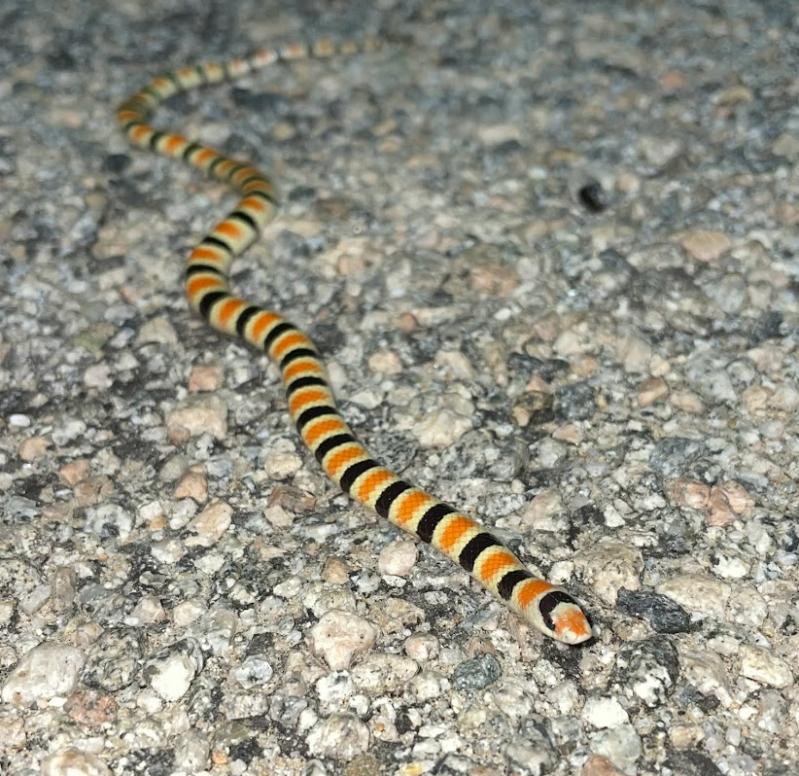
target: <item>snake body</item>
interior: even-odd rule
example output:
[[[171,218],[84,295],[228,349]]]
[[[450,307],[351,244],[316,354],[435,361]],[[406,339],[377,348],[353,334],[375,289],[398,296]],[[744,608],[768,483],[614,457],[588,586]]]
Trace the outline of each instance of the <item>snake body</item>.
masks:
[[[229,277],[232,261],[255,242],[264,226],[273,219],[279,206],[276,190],[269,178],[248,161],[239,161],[175,133],[159,131],[147,122],[159,103],[181,91],[234,79],[276,63],[310,57],[324,58],[339,54],[348,55],[378,47],[372,40],[359,43],[322,40],[312,44],[301,43],[258,50],[247,57],[180,68],[156,77],[126,100],[117,110],[116,119],[132,145],[175,157],[236,188],[242,197],[225,218],[217,223],[189,253],[185,274],[185,291],[192,309],[215,329],[246,341],[275,360],[282,374],[290,415],[303,441],[329,477],[354,499],[369,507],[401,529],[438,549],[542,633],[566,644],[578,644],[592,637],[591,625],[577,601],[563,589],[535,577],[508,548],[477,521],[408,482],[372,458],[340,414],[319,353],[309,337],[280,314],[247,301],[231,292]]]

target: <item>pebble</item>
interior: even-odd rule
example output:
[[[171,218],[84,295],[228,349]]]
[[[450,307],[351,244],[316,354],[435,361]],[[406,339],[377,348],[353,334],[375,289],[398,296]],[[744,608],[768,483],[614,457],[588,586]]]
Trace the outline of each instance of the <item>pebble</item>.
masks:
[[[86,661],[82,677],[85,684],[92,687],[97,687],[112,693],[127,687],[139,676],[142,653],[142,646],[134,628],[120,628],[104,630],[86,650]]]
[[[436,658],[439,654],[440,648],[439,640],[432,634],[426,633],[418,633],[409,637],[404,644],[404,648],[407,655],[418,663],[425,663]]]
[[[371,370],[380,374],[391,375],[396,375],[401,373],[403,369],[402,363],[396,352],[389,350],[382,350],[374,352],[369,358],[368,365]]]
[[[325,562],[321,575],[323,580],[332,584],[342,585],[347,583],[349,579],[349,567],[340,558],[334,557],[330,557]]]
[[[541,733],[529,740],[523,740],[518,736],[505,747],[505,755],[515,769],[524,769],[520,772],[531,776],[542,776],[551,772],[553,763],[555,758],[549,744]]]
[[[691,257],[699,261],[708,263],[715,262],[730,249],[732,243],[727,235],[718,231],[697,229],[685,232],[678,236],[678,241]]]
[[[625,372],[636,374],[644,373],[648,370],[650,361],[653,355],[652,349],[649,343],[642,338],[631,335],[620,339],[617,348],[617,357],[622,363]]]
[[[705,365],[687,369],[687,375],[703,398],[712,403],[726,403],[732,405],[738,402],[738,393],[728,373],[722,369],[707,369]]]
[[[175,538],[151,542],[150,547],[150,551],[153,557],[158,561],[162,563],[177,563],[186,553],[187,549],[183,541]]]
[[[628,544],[604,538],[602,540],[578,554],[575,558],[575,565],[580,571],[580,575],[591,587],[598,596],[609,605],[615,605],[618,593],[621,589],[636,590],[640,587],[640,575],[644,567],[644,561],[640,550]]]
[[[737,519],[751,517],[754,510],[754,501],[743,486],[734,481],[724,481],[711,487],[701,482],[684,478],[678,478],[667,483],[666,492],[671,502],[679,506],[686,507],[704,512],[708,524],[714,526],[725,526]]]
[[[640,149],[647,161],[659,168],[663,168],[684,152],[684,146],[680,139],[657,136],[652,136],[644,135],[639,138],[638,145]]]
[[[114,493],[114,487],[112,481],[107,476],[99,476],[87,478],[76,483],[73,489],[75,505],[79,507],[88,507],[99,503],[105,500]]]
[[[224,378],[222,367],[216,364],[209,364],[207,365],[197,365],[193,366],[189,375],[188,388],[191,393],[206,392],[212,392],[217,390],[222,386]]]
[[[671,405],[680,410],[692,414],[699,415],[705,412],[705,406],[701,399],[696,393],[686,390],[680,390],[678,391],[672,391],[669,396],[669,401]]]
[[[740,648],[741,666],[741,675],[757,682],[771,687],[784,688],[792,685],[794,680],[792,671],[788,663],[772,654],[768,649],[750,645],[744,645]]]
[[[351,612],[336,610],[332,610],[325,613],[316,625],[310,631],[312,651],[323,658],[331,670],[343,670],[349,668],[355,656],[370,651],[377,637],[377,630],[371,622]]]
[[[71,487],[84,480],[90,475],[90,464],[88,460],[84,459],[76,459],[60,467],[58,471],[59,478],[66,484]]]
[[[26,739],[25,724],[21,718],[7,714],[7,715],[0,717],[0,740],[4,745],[4,754],[8,757],[12,756],[15,751],[23,750],[26,744]]]
[[[498,680],[503,672],[496,658],[490,654],[484,654],[461,663],[456,667],[452,677],[453,686],[459,691],[471,693],[484,689]]]
[[[414,424],[413,431],[421,446],[426,449],[433,448],[448,448],[467,432],[472,429],[472,418],[448,408],[442,408],[431,412],[422,419]]]
[[[657,377],[653,377],[646,380],[638,386],[637,395],[637,399],[639,406],[646,407],[656,403],[666,398],[669,393],[669,386],[663,378]]]
[[[115,721],[117,716],[118,705],[112,696],[95,690],[76,690],[67,699],[64,708],[70,719],[82,726],[89,727],[103,727]]]
[[[731,588],[729,584],[716,579],[708,575],[696,573],[676,575],[659,583],[656,587],[656,592],[672,599],[688,611],[697,614],[712,617],[719,620],[723,619],[727,603],[731,593]]]
[[[755,502],[744,486],[735,481],[730,480],[728,481],[723,481],[714,486],[711,492],[711,502],[716,492],[723,497],[730,510],[736,515],[745,518],[751,517],[754,511]]]
[[[302,458],[293,450],[273,451],[264,459],[264,470],[270,480],[283,480],[288,479],[294,475],[302,468],[303,464]]]
[[[74,747],[69,747],[47,757],[42,763],[41,776],[111,776],[112,772],[103,761],[93,754]]]
[[[176,605],[172,611],[172,617],[175,624],[178,628],[184,628],[197,620],[206,610],[203,604],[197,600],[187,600]]]
[[[553,489],[543,489],[533,498],[524,510],[521,517],[522,523],[536,530],[555,531],[560,529],[557,519],[565,514],[565,510],[559,492]]]
[[[233,509],[226,503],[222,501],[215,501],[210,504],[189,523],[189,528],[198,535],[188,537],[185,541],[187,548],[196,546],[205,547],[213,546],[223,536],[230,526],[232,521]]]
[[[19,445],[17,449],[18,455],[23,461],[30,462],[39,458],[45,454],[51,443],[46,437],[39,436],[25,438]]]
[[[384,547],[381,551],[378,558],[378,569],[382,575],[391,575],[401,577],[408,577],[416,561],[418,551],[416,542],[408,540],[397,540]]]
[[[669,729],[669,740],[676,749],[684,750],[694,745],[701,741],[704,735],[702,728],[697,724],[676,724]]]
[[[166,620],[166,614],[160,601],[154,596],[148,595],[142,597],[133,609],[127,619],[130,624],[139,625],[151,625]]]
[[[198,647],[190,642],[185,641],[172,648],[171,653],[165,657],[151,661],[146,670],[149,686],[164,700],[168,702],[177,701],[185,695],[203,663],[202,655]]]
[[[554,403],[554,411],[557,416],[567,420],[588,420],[597,412],[597,406],[593,388],[587,383],[581,382],[565,386],[556,392]]]
[[[203,770],[207,767],[210,753],[210,743],[207,736],[199,730],[187,730],[177,736],[174,742],[174,764],[176,768],[190,774],[196,774]]]
[[[198,465],[185,472],[178,482],[173,495],[175,499],[190,498],[199,503],[203,503],[207,499],[208,491],[208,484],[206,475],[203,467]]]
[[[208,433],[220,440],[225,438],[227,434],[227,407],[221,399],[213,396],[208,396],[188,402],[168,413],[166,420],[167,432],[170,440],[177,444],[184,444],[190,437]]]
[[[419,670],[418,664],[408,657],[386,653],[373,653],[368,655],[360,662],[351,669],[351,675],[354,685],[363,691],[372,694],[383,694],[397,691],[403,688]]]
[[[535,426],[548,422],[553,419],[554,396],[547,392],[531,390],[521,396],[513,405],[512,412],[514,419],[519,426],[524,427],[531,425]]]
[[[580,776],[626,776],[625,773],[617,768],[610,759],[602,755],[591,755],[584,764],[580,772]]]
[[[686,473],[694,462],[698,461],[706,452],[705,447],[701,441],[680,437],[666,437],[656,444],[651,454],[649,461],[650,468],[664,478],[673,478]]]
[[[679,506],[703,511],[708,509],[710,502],[710,498],[711,490],[709,485],[698,481],[683,478],[679,478],[674,480],[669,481],[666,486],[666,493],[671,503]]]
[[[29,706],[39,701],[48,701],[56,697],[68,696],[76,686],[84,663],[84,653],[73,647],[45,642],[27,652],[19,661],[8,676],[3,685],[1,697],[3,702],[18,706]]]
[[[248,690],[261,686],[269,682],[274,673],[272,666],[268,660],[261,656],[257,655],[250,655],[243,660],[239,666],[235,667],[231,673],[232,678],[244,688]]]
[[[784,132],[777,137],[772,146],[773,153],[779,156],[783,156],[791,160],[799,160],[799,135],[791,132]]]
[[[617,727],[598,731],[591,739],[591,748],[600,755],[603,755],[624,772],[633,771],[637,761],[642,753],[641,739],[631,724],[625,724]]]
[[[86,386],[90,388],[94,388],[100,390],[105,390],[109,388],[113,385],[113,379],[111,369],[107,364],[97,364],[89,367],[83,372],[83,381]]]
[[[264,518],[273,526],[277,528],[288,528],[294,523],[294,516],[279,504],[273,504],[268,506],[264,510]]]
[[[638,590],[628,590],[623,588],[618,591],[616,604],[619,610],[633,616],[646,618],[653,630],[659,633],[676,633],[687,632],[691,630],[691,621],[690,614],[679,604],[667,597],[650,591]]]
[[[141,326],[139,333],[136,339],[136,344],[155,343],[166,345],[176,345],[178,342],[178,336],[170,320],[164,316],[158,316],[148,321]]]
[[[728,615],[731,621],[745,626],[752,629],[759,629],[768,614],[769,608],[767,603],[763,597],[756,589],[738,586],[732,593],[728,606]]]
[[[584,440],[584,433],[581,427],[572,423],[568,423],[560,426],[551,433],[554,440],[566,442],[573,445],[578,445]]]
[[[594,728],[615,728],[629,721],[628,714],[615,698],[606,697],[602,698],[593,697],[587,699],[582,710],[582,719]]]
[[[124,540],[128,537],[133,527],[134,520],[132,515],[120,505],[107,503],[87,509],[85,529],[99,537],[106,538],[114,536]]]
[[[685,776],[723,776],[723,773],[711,759],[701,752],[693,750],[671,752],[664,763],[666,767],[670,768],[674,775]]]
[[[367,751],[370,741],[369,728],[356,717],[350,714],[342,713],[335,713],[320,721],[312,728],[307,737],[307,745],[312,755],[346,762]]]

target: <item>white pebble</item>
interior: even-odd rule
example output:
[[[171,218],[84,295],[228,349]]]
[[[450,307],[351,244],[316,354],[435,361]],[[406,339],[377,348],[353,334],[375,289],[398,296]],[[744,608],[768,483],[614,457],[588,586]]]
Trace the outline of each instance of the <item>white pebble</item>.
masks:
[[[150,343],[155,343],[173,345],[178,342],[178,338],[174,328],[169,319],[164,316],[159,316],[148,321],[141,326],[138,336],[136,340],[137,344]]]
[[[188,773],[198,773],[206,766],[210,751],[210,743],[207,736],[199,730],[188,730],[177,737],[174,746],[175,767]]]
[[[759,683],[778,688],[785,688],[793,683],[793,677],[791,669],[787,663],[764,648],[745,644],[741,649],[741,674],[745,677],[753,680]]]
[[[56,697],[68,696],[77,684],[80,671],[83,665],[84,657],[81,651],[72,647],[54,644],[42,643],[25,654],[8,677],[3,687],[1,697],[3,702],[15,705],[30,705],[39,700],[46,701]]]
[[[366,725],[351,714],[338,713],[316,723],[306,739],[311,754],[342,761],[348,761],[367,750],[369,743],[369,731]]]
[[[397,540],[384,547],[378,557],[378,569],[382,575],[391,575],[405,577],[409,575],[417,558],[417,547],[415,541]]]
[[[618,727],[601,731],[592,738],[592,748],[596,753],[604,755],[615,765],[626,772],[635,772],[635,764],[642,752],[641,739],[631,724],[623,724]]]
[[[227,405],[218,398],[213,396],[208,396],[200,399],[195,399],[169,413],[166,419],[167,429],[170,439],[176,441],[185,441],[189,437],[208,433],[217,439],[223,439],[227,432]]]
[[[421,446],[425,448],[446,448],[453,444],[464,434],[472,428],[472,419],[447,408],[443,408],[430,413],[424,418],[414,424],[413,430]]]
[[[190,599],[175,606],[172,612],[172,617],[176,627],[183,628],[195,621],[206,611],[206,607],[200,600],[194,599]]]
[[[133,625],[150,625],[162,621],[167,617],[160,601],[156,596],[146,595],[141,598],[126,619],[126,622]]]
[[[404,648],[407,655],[411,658],[419,662],[426,662],[438,656],[440,647],[438,639],[434,635],[427,633],[419,633],[411,635],[405,642]]]
[[[690,612],[722,619],[724,614],[731,591],[730,585],[703,574],[683,574],[664,581],[655,588],[656,592],[671,598]]]
[[[596,728],[615,728],[630,721],[628,715],[616,698],[588,698],[585,703],[582,713],[582,718],[591,725]]]
[[[271,678],[274,672],[272,666],[264,657],[257,655],[251,655],[244,659],[240,665],[233,669],[232,676],[240,685],[246,689],[251,689],[260,685],[266,684]]]
[[[264,470],[270,479],[279,480],[287,479],[296,473],[302,466],[302,460],[296,452],[290,451],[279,451],[271,454],[267,457],[264,463]]]
[[[198,670],[196,662],[186,653],[175,653],[154,664],[150,679],[150,685],[160,697],[167,701],[175,701],[181,698],[188,690]]]
[[[377,636],[377,630],[372,623],[350,612],[338,610],[332,610],[327,612],[311,630],[311,647],[316,654],[321,655],[332,670],[342,670],[348,668],[356,654],[368,651],[373,645]]]
[[[400,689],[417,673],[419,667],[415,661],[405,656],[386,653],[375,653],[368,656],[354,667],[351,672],[353,683],[360,689],[370,694],[384,694]]]

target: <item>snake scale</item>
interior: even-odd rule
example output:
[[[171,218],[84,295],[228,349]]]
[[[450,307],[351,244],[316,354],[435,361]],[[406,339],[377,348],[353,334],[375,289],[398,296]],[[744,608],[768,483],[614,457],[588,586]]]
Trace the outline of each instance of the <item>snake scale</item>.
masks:
[[[275,360],[281,372],[291,417],[302,439],[330,479],[352,497],[402,529],[442,552],[539,631],[567,645],[585,642],[593,636],[589,620],[576,600],[561,588],[535,577],[503,543],[474,519],[406,481],[371,457],[339,412],[320,356],[310,337],[281,315],[233,294],[228,281],[232,260],[254,244],[264,226],[274,218],[278,208],[276,189],[268,177],[249,162],[236,160],[179,134],[157,130],[147,122],[159,103],[181,91],[238,78],[276,63],[312,57],[321,58],[370,51],[378,47],[376,40],[338,42],[327,40],[261,49],[246,57],[233,59],[223,64],[209,63],[180,68],[157,76],[130,97],[118,109],[115,118],[133,145],[183,160],[213,178],[232,185],[241,196],[235,207],[202,238],[189,254],[185,274],[185,291],[191,308],[216,330],[241,338]]]

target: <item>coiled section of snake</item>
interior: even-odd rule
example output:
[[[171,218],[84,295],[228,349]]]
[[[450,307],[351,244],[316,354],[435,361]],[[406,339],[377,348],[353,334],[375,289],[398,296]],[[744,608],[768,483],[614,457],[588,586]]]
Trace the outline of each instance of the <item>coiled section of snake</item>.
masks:
[[[252,245],[278,208],[277,192],[269,178],[249,162],[236,160],[178,134],[156,130],[147,121],[160,102],[181,91],[241,77],[274,63],[309,57],[322,58],[339,54],[350,55],[379,47],[371,40],[358,43],[323,40],[312,44],[297,44],[259,50],[249,56],[222,64],[208,63],[178,69],[155,77],[118,107],[116,119],[132,144],[180,159],[238,190],[242,199],[189,253],[185,275],[185,290],[191,307],[215,329],[243,339],[268,355],[279,365],[286,392],[290,415],[303,441],[332,480],[357,501],[370,507],[403,530],[440,550],[542,633],[567,644],[579,644],[592,637],[591,625],[578,603],[562,589],[534,577],[508,548],[474,519],[400,478],[369,455],[338,411],[320,354],[308,336],[278,313],[265,309],[234,294],[228,284],[232,260]]]

